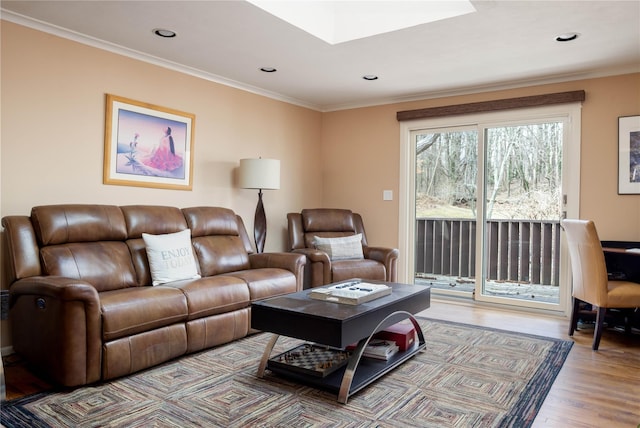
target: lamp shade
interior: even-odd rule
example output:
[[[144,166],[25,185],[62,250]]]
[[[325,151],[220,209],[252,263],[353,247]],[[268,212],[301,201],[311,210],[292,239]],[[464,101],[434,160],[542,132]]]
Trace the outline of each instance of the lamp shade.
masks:
[[[241,159],[239,173],[239,187],[249,189],[280,189],[280,160],[259,158],[257,159]]]

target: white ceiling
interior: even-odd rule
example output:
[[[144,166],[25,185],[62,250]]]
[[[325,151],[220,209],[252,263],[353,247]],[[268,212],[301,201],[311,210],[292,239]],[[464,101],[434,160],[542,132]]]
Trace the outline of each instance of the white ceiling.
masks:
[[[472,1],[477,12],[339,44],[331,45],[277,18],[245,1],[1,1],[3,19],[208,79],[321,111],[325,111],[544,83],[620,74],[640,71],[640,1]],[[581,35],[576,41],[562,43],[555,41],[556,35],[575,31]],[[162,39],[152,33],[155,28],[171,29],[178,34],[174,39]],[[363,80],[362,75],[377,75],[380,79],[373,81]],[[261,72],[260,67],[275,67],[276,73]],[[366,8],[370,1],[360,1],[361,7]]]

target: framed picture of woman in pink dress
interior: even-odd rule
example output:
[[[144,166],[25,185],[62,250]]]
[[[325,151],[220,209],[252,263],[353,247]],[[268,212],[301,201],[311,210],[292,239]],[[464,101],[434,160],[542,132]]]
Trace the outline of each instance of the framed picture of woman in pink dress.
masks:
[[[167,108],[140,102],[115,95],[106,94],[106,105],[104,172],[104,184],[109,184],[185,190],[192,190],[193,132],[195,124],[195,115]]]

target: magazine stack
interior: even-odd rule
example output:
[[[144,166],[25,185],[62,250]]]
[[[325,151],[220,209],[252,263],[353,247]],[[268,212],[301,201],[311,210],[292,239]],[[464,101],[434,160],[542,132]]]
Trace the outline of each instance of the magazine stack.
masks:
[[[399,352],[399,346],[393,341],[378,339],[373,338],[365,348],[363,352],[363,356],[366,357],[384,360],[388,360],[392,356]]]

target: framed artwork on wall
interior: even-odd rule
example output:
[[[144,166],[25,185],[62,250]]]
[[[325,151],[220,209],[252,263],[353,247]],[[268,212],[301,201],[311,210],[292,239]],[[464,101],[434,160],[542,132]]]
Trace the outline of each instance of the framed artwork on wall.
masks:
[[[172,109],[141,102],[113,95],[106,94],[105,140],[104,153],[104,184],[187,190],[192,190],[193,162],[193,151],[195,115]]]
[[[640,194],[640,116],[627,116],[625,117],[619,117],[619,154],[618,177],[618,194]]]

